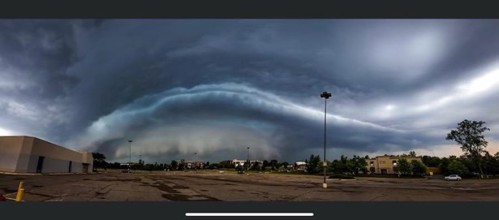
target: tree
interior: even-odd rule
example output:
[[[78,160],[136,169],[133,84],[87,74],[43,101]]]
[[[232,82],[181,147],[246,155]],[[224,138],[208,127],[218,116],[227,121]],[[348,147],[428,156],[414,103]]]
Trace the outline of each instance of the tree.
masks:
[[[356,175],[360,172],[367,173],[369,172],[367,168],[366,169],[367,163],[365,157],[361,157],[354,154],[352,159],[348,159],[348,157],[343,155],[341,155],[339,160],[333,160],[330,164],[329,168],[333,173],[340,174],[350,174],[352,173]]]
[[[468,156],[467,155],[463,155],[458,158],[456,157],[450,157],[452,161],[453,160],[458,160],[465,166],[467,171],[466,174],[469,173],[473,174],[474,175],[479,175],[480,172],[478,167],[476,163]],[[483,170],[483,165],[482,168]]]
[[[336,159],[331,162],[330,166],[332,171],[337,174],[343,174],[345,172],[346,168],[346,163],[344,155],[341,155],[340,160],[336,160]]]
[[[491,154],[487,152],[485,155],[484,160],[484,170],[485,174],[498,174],[499,172],[499,160],[495,157],[491,155]]]
[[[223,168],[235,168],[235,165],[231,163],[233,162],[229,160],[223,160],[225,161],[220,161],[219,164],[220,167]]]
[[[353,172],[354,168],[354,166],[351,160],[348,160],[348,157],[343,155],[340,156],[340,161],[342,165],[342,172],[344,173],[348,173],[348,174]]]
[[[414,151],[410,151],[409,154],[410,157],[416,157],[416,152]]]
[[[459,123],[456,130],[451,130],[451,132],[447,134],[446,140],[453,140],[460,144],[463,151],[476,165],[479,169],[481,178],[483,178],[483,173],[481,161],[482,160],[482,156],[488,143],[484,138],[483,133],[490,129],[484,126],[485,122],[481,121],[470,121],[465,119],[465,120]]]
[[[186,168],[186,163],[184,159],[181,159],[180,163],[178,165],[178,169],[181,170],[185,170]]]
[[[427,170],[427,168],[421,161],[417,160],[413,160],[411,163],[412,167],[412,173],[415,175],[422,175],[426,174]]]
[[[499,152],[497,152],[494,156],[495,161],[494,165],[495,163],[494,168],[495,168],[493,174],[499,174]]]
[[[143,169],[144,167],[145,162],[141,159],[139,159],[139,162],[135,165],[135,169]]]
[[[260,170],[261,168],[260,164],[257,162],[256,162],[252,164],[250,169],[253,170]]]
[[[96,168],[103,168],[107,167],[107,163],[108,164],[105,160],[106,158],[104,154],[96,152],[92,152],[93,160],[93,166]]]
[[[462,175],[468,173],[468,170],[464,164],[460,161],[456,159],[449,161],[448,170],[449,174],[455,174]]]
[[[428,156],[426,155],[422,157],[422,161],[426,166],[431,167],[438,167],[441,162],[441,159],[439,157],[433,156]]]
[[[217,163],[211,163],[208,165],[208,169],[217,169],[220,165]]]
[[[450,163],[450,162],[449,158],[444,157],[444,159],[443,157],[439,165],[440,166],[438,166],[441,173],[446,175],[451,173],[449,172],[448,167]]]
[[[288,162],[284,161],[285,162],[281,162],[279,165],[280,168],[286,170],[287,170],[287,168],[289,164]]]
[[[363,173],[367,173],[367,167],[366,169],[367,164],[366,159],[359,156],[354,155],[352,159],[351,160],[353,171],[355,174],[356,176],[361,170]]]
[[[309,156],[311,157],[310,158],[307,164],[306,168],[307,172],[311,174],[315,174],[320,172],[320,157],[319,155],[315,156],[313,154]]]
[[[412,169],[411,170],[411,165],[409,163],[405,158],[402,158],[398,160],[397,165],[398,169],[401,174],[406,174],[406,175],[411,173]]]
[[[264,160],[262,164],[262,170],[266,170],[266,166],[267,168],[269,166],[269,162],[266,160]]]
[[[172,170],[176,170],[178,167],[178,162],[176,160],[172,160],[170,165],[171,165]]]
[[[278,161],[274,159],[270,161],[269,165],[270,165],[272,170],[274,170],[278,168]]]

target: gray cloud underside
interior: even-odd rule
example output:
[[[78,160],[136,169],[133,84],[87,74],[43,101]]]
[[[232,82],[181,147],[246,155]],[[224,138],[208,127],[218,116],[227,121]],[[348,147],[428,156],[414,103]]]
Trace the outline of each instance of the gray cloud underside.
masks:
[[[272,94],[239,84],[199,85],[190,89],[179,88],[166,91],[162,93],[142,98],[94,122],[83,136],[79,137],[77,142],[70,144],[78,146],[99,146],[96,150],[111,153],[115,152],[115,158],[127,158],[129,147],[124,137],[133,138],[133,155],[158,155],[155,159],[162,157],[172,158],[192,155],[196,153],[202,157],[208,155],[217,159],[242,157],[246,146],[250,146],[253,155],[263,159],[282,158],[303,159],[304,155],[299,156],[296,152],[305,152],[322,147],[323,126],[323,112],[315,108],[295,104]],[[414,144],[414,135],[401,131],[366,122],[346,118],[328,113],[328,147],[373,151],[380,147],[378,143],[403,147]]]
[[[333,96],[328,102],[330,147],[361,152],[376,152],[404,150],[416,146],[426,148],[447,143],[444,139],[445,133],[462,119],[483,120],[493,129],[499,125],[497,98],[499,59],[499,23],[494,20],[214,20],[148,19],[144,20],[0,20],[0,128],[24,134],[34,135],[81,149],[95,149],[104,152],[114,159],[126,160],[128,138],[136,139],[135,150],[152,159],[186,157],[196,152],[207,159],[245,156],[244,146],[252,145],[252,153],[273,157],[296,159],[306,153],[321,152],[323,100],[318,95],[324,90],[332,91]],[[499,134],[493,130],[488,137],[499,140]]]

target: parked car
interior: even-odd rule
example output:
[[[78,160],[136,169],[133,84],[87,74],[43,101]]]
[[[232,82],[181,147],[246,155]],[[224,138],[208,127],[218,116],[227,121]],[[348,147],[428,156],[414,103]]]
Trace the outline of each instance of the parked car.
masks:
[[[448,181],[450,180],[454,180],[459,181],[463,179],[458,175],[456,174],[451,174],[453,175],[445,176],[444,179]]]

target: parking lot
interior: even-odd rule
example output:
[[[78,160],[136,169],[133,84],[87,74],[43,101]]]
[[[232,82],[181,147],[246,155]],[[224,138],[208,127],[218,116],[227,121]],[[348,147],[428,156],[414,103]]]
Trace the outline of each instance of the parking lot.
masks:
[[[10,198],[14,198],[20,181],[23,181],[25,190],[24,201],[176,201],[499,201],[499,179],[480,180],[476,179],[465,179],[461,181],[445,181],[441,179],[423,179],[360,177],[353,179],[328,179],[328,189],[321,188],[323,177],[319,176],[264,173],[237,174],[233,172],[222,172],[214,170],[178,172],[142,172],[122,173],[115,171],[93,174],[21,175],[0,174],[0,194]]]

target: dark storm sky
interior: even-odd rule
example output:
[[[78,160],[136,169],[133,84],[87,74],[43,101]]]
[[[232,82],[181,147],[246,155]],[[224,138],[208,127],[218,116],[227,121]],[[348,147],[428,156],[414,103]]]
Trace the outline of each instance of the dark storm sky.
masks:
[[[168,162],[174,159],[196,159],[214,161],[246,157],[246,147],[250,146],[250,157],[254,159],[303,160],[311,154],[322,154],[324,100],[318,96],[325,89],[334,95],[328,102],[328,158],[336,158],[340,155],[372,155],[405,153],[413,149],[419,154],[442,156],[461,154],[459,147],[444,137],[462,119],[486,121],[491,130],[486,136],[491,153],[499,151],[499,20],[428,20],[418,19],[396,20],[381,19],[369,20],[294,19],[286,20],[191,19],[129,20],[0,20],[0,135],[32,135],[73,149],[103,152],[111,161],[128,161],[128,140],[133,139],[132,160],[137,161],[139,155],[148,162]]]

